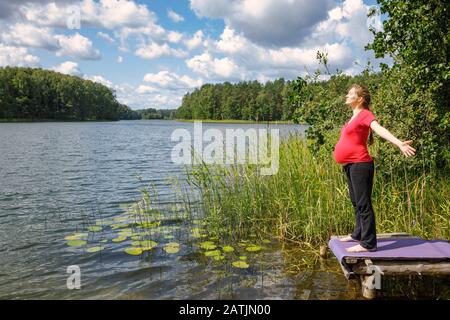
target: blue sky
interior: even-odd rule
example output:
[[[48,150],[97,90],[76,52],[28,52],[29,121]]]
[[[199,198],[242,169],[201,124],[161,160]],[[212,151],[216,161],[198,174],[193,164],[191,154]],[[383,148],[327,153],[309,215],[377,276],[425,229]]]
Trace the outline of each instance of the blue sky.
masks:
[[[78,76],[105,84],[115,90],[118,100],[135,109],[150,107],[157,108],[175,108],[179,106],[183,95],[205,83],[232,82],[251,80],[267,81],[282,77],[291,79],[311,73],[319,66],[315,57],[318,50],[328,53],[331,69],[339,69],[348,74],[358,74],[369,59],[376,66],[383,61],[374,59],[373,54],[364,50],[364,45],[372,40],[368,25],[381,29],[381,17],[368,21],[366,16],[368,8],[377,4],[372,0],[188,0],[95,0],[63,1],[32,0],[16,1],[0,0],[0,66],[24,66],[39,67]]]

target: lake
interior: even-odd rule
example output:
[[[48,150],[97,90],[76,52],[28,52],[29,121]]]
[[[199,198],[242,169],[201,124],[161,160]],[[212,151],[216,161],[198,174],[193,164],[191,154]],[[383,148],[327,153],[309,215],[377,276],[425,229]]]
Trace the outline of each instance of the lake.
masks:
[[[360,299],[359,289],[345,279],[336,260],[332,258],[319,260],[292,245],[282,244],[269,239],[266,248],[252,260],[252,267],[244,269],[214,262],[200,254],[194,240],[187,235],[186,225],[178,219],[167,220],[166,228],[156,235],[158,244],[143,255],[135,256],[124,252],[132,239],[116,241],[113,222],[125,221],[128,205],[141,199],[141,188],[151,185],[158,192],[157,206],[164,212],[175,210],[183,215],[182,204],[169,180],[178,179],[184,189],[185,168],[171,162],[171,151],[177,143],[170,140],[172,132],[177,129],[193,130],[193,123],[154,120],[150,121],[25,123],[1,123],[0,129],[0,299],[268,299]],[[69,290],[67,286],[67,267],[75,265],[81,269],[81,289]],[[243,124],[203,123],[203,131],[209,128],[226,129],[268,128],[265,124]],[[269,128],[279,128],[282,137],[292,133],[302,133],[307,127],[299,125],[278,125],[271,124]],[[87,246],[70,246],[64,238],[85,231]],[[165,251],[164,243],[179,243],[179,251],[175,253]],[[100,242],[103,250],[89,252],[87,248],[97,248]],[[311,260],[312,265],[304,267],[304,260]],[[97,224],[99,230],[90,229]]]

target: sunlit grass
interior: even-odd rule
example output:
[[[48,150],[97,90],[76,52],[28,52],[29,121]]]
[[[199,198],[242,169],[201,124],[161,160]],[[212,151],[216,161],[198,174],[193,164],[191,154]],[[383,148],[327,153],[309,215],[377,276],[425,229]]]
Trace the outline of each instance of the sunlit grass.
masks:
[[[255,165],[235,165],[226,167],[203,164],[192,168],[188,176],[189,183],[199,190],[204,215],[209,231],[221,236],[235,239],[246,238],[251,234],[256,234],[261,237],[274,236],[281,240],[296,241],[314,244],[326,242],[331,235],[346,234],[352,231],[354,224],[354,211],[349,198],[346,177],[340,165],[336,164],[331,156],[325,159],[314,157],[306,145],[307,141],[292,135],[280,144],[280,161],[278,174],[263,177]],[[378,233],[393,232],[405,232],[426,238],[450,239],[450,188],[449,177],[438,173],[409,176],[403,172],[391,172],[388,177],[375,174],[372,201],[376,217]]]

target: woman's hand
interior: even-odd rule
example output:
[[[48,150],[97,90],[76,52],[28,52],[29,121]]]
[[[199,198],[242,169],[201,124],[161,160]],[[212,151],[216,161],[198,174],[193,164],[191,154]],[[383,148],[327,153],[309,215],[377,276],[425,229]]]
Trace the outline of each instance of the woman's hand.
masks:
[[[402,152],[406,157],[412,156],[416,155],[415,154],[416,149],[413,148],[409,145],[414,141],[410,140],[409,141],[405,141],[400,143],[399,147]]]

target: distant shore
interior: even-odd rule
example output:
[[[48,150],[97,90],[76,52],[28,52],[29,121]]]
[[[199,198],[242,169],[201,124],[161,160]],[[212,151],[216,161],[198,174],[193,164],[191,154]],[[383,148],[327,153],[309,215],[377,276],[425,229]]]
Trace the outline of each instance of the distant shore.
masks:
[[[223,120],[201,119],[135,119],[131,120],[127,119],[119,120],[82,120],[74,119],[76,120],[52,119],[34,119],[24,118],[2,119],[0,117],[0,123],[23,123],[46,122],[99,122],[122,121],[126,121],[145,120],[143,121],[152,120],[165,120],[183,122],[188,122],[192,123],[196,121],[200,121],[206,123],[223,123],[246,124],[296,124],[291,120],[267,121],[239,120],[230,119],[228,120]]]
[[[19,118],[16,118],[12,119],[0,119],[0,123],[25,123],[46,122],[115,122],[120,120],[74,120],[54,119],[37,119]]]
[[[174,119],[174,120],[182,122],[192,122],[199,121],[207,123],[258,123],[263,124],[267,123],[274,124],[295,124],[292,120],[288,120],[270,121],[263,121],[243,120],[235,120],[231,119],[227,120],[221,120],[201,119]]]

